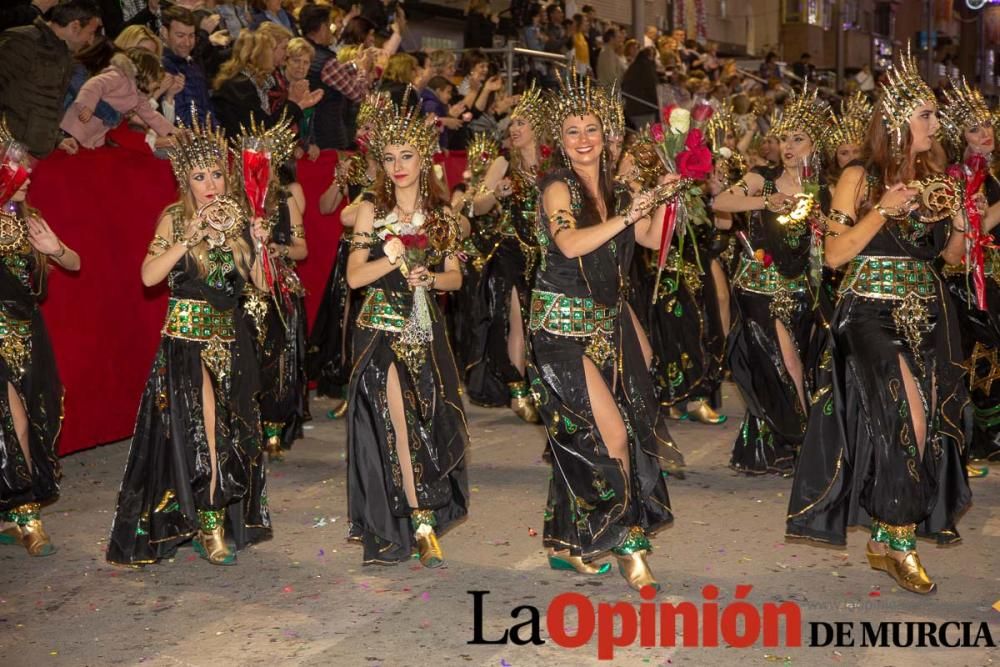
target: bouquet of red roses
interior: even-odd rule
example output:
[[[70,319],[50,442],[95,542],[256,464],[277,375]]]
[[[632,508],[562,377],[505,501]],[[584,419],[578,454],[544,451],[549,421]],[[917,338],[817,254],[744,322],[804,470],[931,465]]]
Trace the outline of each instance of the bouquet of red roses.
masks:
[[[705,138],[701,128],[712,117],[713,109],[708,104],[700,103],[691,111],[675,105],[668,105],[661,110],[662,122],[652,124],[648,130],[657,153],[667,172],[678,174],[692,182],[681,195],[666,206],[657,263],[657,275],[653,293],[653,303],[657,299],[660,276],[665,265],[675,230],[679,235],[678,271],[683,263],[683,244],[688,222],[695,224],[710,224],[702,199],[702,190],[695,182],[705,180],[713,172],[712,155],[705,142]],[[693,243],[698,263],[697,246]]]

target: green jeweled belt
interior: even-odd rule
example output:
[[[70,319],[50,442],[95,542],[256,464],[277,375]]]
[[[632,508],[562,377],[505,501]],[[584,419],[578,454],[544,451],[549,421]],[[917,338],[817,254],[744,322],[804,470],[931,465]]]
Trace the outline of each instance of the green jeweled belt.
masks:
[[[807,288],[807,279],[804,273],[790,278],[782,275],[775,264],[766,267],[762,262],[752,261],[742,257],[735,286],[745,291],[768,295],[786,292],[804,292]]]
[[[924,299],[937,297],[936,278],[930,262],[906,257],[868,256],[859,256],[854,258],[848,266],[840,288],[840,295],[849,293],[868,298],[895,300],[902,300],[911,295]]]
[[[235,340],[235,330],[232,310],[220,310],[205,301],[190,299],[180,299],[170,298],[168,313],[162,333],[171,337],[200,342],[215,339],[224,342],[231,342]]]
[[[573,297],[562,294],[535,290],[532,294],[529,328],[533,331],[543,330],[556,335],[571,337],[588,337],[598,333],[611,334],[614,330],[615,322],[619,313],[619,307],[600,304],[590,297]]]
[[[365,328],[373,329],[395,333],[401,333],[406,322],[406,317],[400,314],[394,310],[385,291],[380,288],[369,288],[360,309],[357,321],[358,326]]]

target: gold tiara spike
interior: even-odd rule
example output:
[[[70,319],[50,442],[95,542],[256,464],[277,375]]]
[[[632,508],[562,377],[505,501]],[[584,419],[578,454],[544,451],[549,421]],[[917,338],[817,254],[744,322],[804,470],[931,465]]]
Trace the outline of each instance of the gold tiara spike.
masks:
[[[794,131],[801,131],[808,135],[814,143],[818,143],[823,133],[829,126],[832,118],[832,114],[828,103],[818,97],[818,88],[810,87],[807,80],[800,93],[793,93],[785,103],[776,127],[772,128],[771,133],[778,136]]]
[[[533,82],[532,85],[522,93],[518,102],[510,114],[510,119],[522,118],[530,125],[538,143],[542,143],[546,127],[546,116],[542,92]]]
[[[969,86],[967,81],[963,75],[960,79],[950,79],[951,86],[944,90],[945,104],[940,113],[940,119],[944,133],[951,145],[957,150],[962,149],[964,132],[978,126],[993,126],[994,119],[981,93],[978,89]]]
[[[909,118],[918,107],[925,103],[935,101],[935,97],[929,86],[921,77],[916,61],[911,54],[909,43],[905,53],[901,54],[899,60],[890,67],[886,74],[886,80],[881,86],[879,105],[887,129],[895,135],[898,147],[902,145],[902,129],[908,126]]]
[[[479,132],[474,134],[469,143],[467,149],[468,163],[471,174],[471,183],[474,188],[485,175],[489,167],[500,154],[500,146],[490,132]]]
[[[4,144],[14,139],[12,134],[11,134],[7,125],[6,116],[4,115],[0,115],[0,145]]]
[[[604,120],[601,121],[607,123],[606,128],[608,136],[625,138],[625,127],[624,106],[619,80],[614,80],[612,84],[603,91],[603,99],[605,107],[603,112]]]
[[[378,117],[382,111],[386,110],[392,105],[390,94],[386,91],[379,91],[371,93],[364,98],[359,107],[356,121],[357,127],[362,127],[371,125],[374,119]]]
[[[873,111],[873,107],[864,93],[856,91],[852,96],[842,101],[840,114],[833,117],[828,131],[824,136],[824,143],[827,149],[832,152],[836,151],[839,146],[850,144],[861,145],[865,143],[867,131]]]
[[[608,106],[605,92],[598,86],[592,84],[588,77],[579,75],[575,61],[570,61],[566,68],[565,77],[559,77],[560,90],[550,94],[549,101],[550,117],[550,131],[553,137],[560,137],[563,123],[567,118],[593,115],[598,118],[606,132],[612,124],[607,117]]]
[[[292,157],[297,141],[297,137],[290,118],[283,114],[277,123],[270,128],[266,128],[263,123],[258,123],[255,116],[251,113],[249,130],[241,125],[241,134],[233,139],[233,148],[238,155],[244,140],[251,137],[260,139],[270,153],[272,164],[277,165],[283,164]]]
[[[227,142],[221,126],[213,127],[211,114],[207,115],[204,124],[199,120],[197,111],[192,103],[192,127],[186,127],[183,123],[179,123],[179,131],[172,136],[172,144],[167,152],[175,177],[182,188],[186,188],[189,174],[195,169],[207,169],[218,166],[228,175],[229,167]]]
[[[421,110],[418,106],[410,106],[406,104],[399,106],[389,101],[371,121],[370,148],[377,162],[381,165],[386,147],[392,145],[410,145],[420,154],[424,161],[423,169],[430,168],[430,163],[438,144],[438,135],[437,128]],[[405,100],[409,95],[403,95]]]

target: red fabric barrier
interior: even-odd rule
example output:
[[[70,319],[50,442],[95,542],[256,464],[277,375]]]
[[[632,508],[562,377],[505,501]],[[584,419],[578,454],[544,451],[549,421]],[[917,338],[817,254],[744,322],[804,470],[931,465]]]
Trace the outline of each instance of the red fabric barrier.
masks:
[[[128,437],[133,429],[137,408],[159,338],[166,307],[166,285],[145,289],[140,281],[140,268],[161,210],[176,199],[176,189],[169,163],[144,153],[118,148],[103,148],[71,156],[58,152],[34,167],[28,202],[39,209],[54,231],[81,256],[82,270],[74,275],[55,269],[50,276],[48,298],[42,306],[66,394],[64,424],[58,448],[64,454]],[[300,161],[297,172],[308,201],[305,224],[310,256],[300,265],[300,274],[308,291],[306,301],[310,322],[315,315],[335,254],[341,230],[339,212],[326,217],[318,213],[318,198],[330,183],[337,160],[336,152],[326,150],[316,162]],[[450,185],[458,181],[465,166],[465,153],[452,153],[444,159]]]

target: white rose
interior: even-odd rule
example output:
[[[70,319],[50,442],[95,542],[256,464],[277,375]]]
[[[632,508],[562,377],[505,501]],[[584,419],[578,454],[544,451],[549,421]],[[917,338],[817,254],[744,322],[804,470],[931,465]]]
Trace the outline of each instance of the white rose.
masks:
[[[727,159],[731,158],[733,154],[731,150],[727,147],[723,147],[719,149],[719,153],[722,158]]]
[[[413,214],[411,221],[411,224],[415,227],[421,227],[425,221],[425,217],[423,213],[418,211]]]
[[[677,107],[672,110],[668,120],[671,130],[677,134],[683,134],[689,131],[691,119],[691,115],[689,111],[679,107]]]

